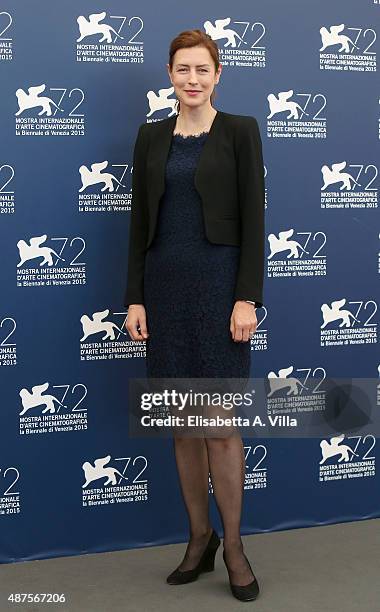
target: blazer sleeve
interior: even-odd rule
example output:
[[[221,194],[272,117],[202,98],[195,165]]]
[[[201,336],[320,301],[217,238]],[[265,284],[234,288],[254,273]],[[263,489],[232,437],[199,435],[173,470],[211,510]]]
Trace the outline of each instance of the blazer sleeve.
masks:
[[[237,132],[237,156],[238,188],[241,228],[241,239],[239,264],[234,296],[236,300],[248,300],[255,301],[257,308],[263,306],[263,291],[265,252],[265,195],[264,168],[262,150],[262,143],[258,123],[254,117],[246,117],[246,121],[240,123]]]
[[[147,127],[147,124],[142,124],[139,128],[134,147],[133,158],[132,189],[132,206],[130,218],[129,233],[127,274],[127,282],[123,302],[126,307],[132,304],[144,304],[143,284],[146,248],[148,233],[148,218],[146,180]]]

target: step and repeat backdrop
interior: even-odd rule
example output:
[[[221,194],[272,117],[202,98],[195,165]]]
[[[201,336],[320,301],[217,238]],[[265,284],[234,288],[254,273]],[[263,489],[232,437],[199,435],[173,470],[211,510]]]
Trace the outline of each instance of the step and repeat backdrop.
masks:
[[[126,280],[129,224],[132,206],[133,147],[140,123],[162,120],[174,113],[175,96],[166,69],[170,41],[181,31],[199,27],[217,42],[223,69],[214,106],[219,110],[257,117],[262,137],[266,187],[266,272],[263,307],[257,310],[258,330],[251,342],[252,377],[266,383],[265,414],[287,421],[323,411],[327,388],[343,379],[347,383],[330,416],[341,417],[345,399],[369,417],[364,428],[338,420],[330,435],[266,437],[259,432],[243,441],[246,453],[246,474],[242,534],[349,521],[379,516],[380,497],[376,463],[378,454],[375,412],[380,411],[378,313],[380,260],[379,188],[380,96],[378,59],[380,3],[373,0],[337,0],[326,5],[301,0],[180,5],[175,1],[95,3],[87,0],[59,2],[0,2],[0,216],[1,239],[0,362],[2,405],[0,444],[0,562],[8,562],[122,549],[185,541],[188,533],[171,440],[129,436],[129,381],[145,377],[145,345],[131,340],[124,326],[127,314],[123,302]],[[349,395],[350,381],[366,379],[377,383],[356,399]],[[220,531],[221,525],[210,483],[211,518]]]

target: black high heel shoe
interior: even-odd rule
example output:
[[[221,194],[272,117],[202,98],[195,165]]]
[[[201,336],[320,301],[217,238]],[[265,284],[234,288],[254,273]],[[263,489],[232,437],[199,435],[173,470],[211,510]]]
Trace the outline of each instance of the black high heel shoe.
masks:
[[[189,570],[183,571],[176,569],[168,576],[166,580],[168,584],[175,584],[175,585],[188,583],[196,580],[201,572],[209,572],[214,570],[215,555],[220,544],[220,539],[217,533],[213,530],[208,543],[204,551],[200,560],[195,568]]]
[[[256,599],[259,593],[259,587],[258,582],[255,576],[254,579],[251,583],[243,586],[237,585],[233,585],[229,579],[231,591],[234,596],[238,599],[242,601],[252,601]],[[223,550],[223,559],[228,571],[228,567],[225,556],[225,552]],[[243,553],[253,575],[254,575],[250,564],[245,554]]]

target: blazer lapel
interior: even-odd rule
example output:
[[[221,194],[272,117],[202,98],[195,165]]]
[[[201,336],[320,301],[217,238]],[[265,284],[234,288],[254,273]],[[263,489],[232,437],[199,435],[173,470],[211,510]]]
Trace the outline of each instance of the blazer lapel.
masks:
[[[207,175],[202,171],[207,170],[207,159],[214,159],[217,153],[218,136],[220,127],[220,123],[223,115],[222,111],[218,111],[214,119],[207,137],[200,154],[194,178],[194,184],[200,196],[202,197],[202,191],[203,183],[207,183]]]
[[[152,132],[155,135],[151,139],[148,151],[148,168],[149,172],[148,176],[150,195],[151,195],[150,202],[155,208],[165,189],[165,172],[166,164],[170,148],[172,136],[176,120],[177,115],[173,115],[172,117],[162,120],[155,126]]]

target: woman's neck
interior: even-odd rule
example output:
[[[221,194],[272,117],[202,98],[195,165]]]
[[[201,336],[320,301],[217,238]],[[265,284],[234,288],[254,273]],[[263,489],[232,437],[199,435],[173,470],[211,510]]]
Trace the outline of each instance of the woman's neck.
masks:
[[[217,111],[210,104],[209,108],[203,109],[194,108],[190,109],[186,107],[181,109],[176,122],[174,133],[180,133],[186,135],[197,134],[204,131],[208,131],[216,115]]]

